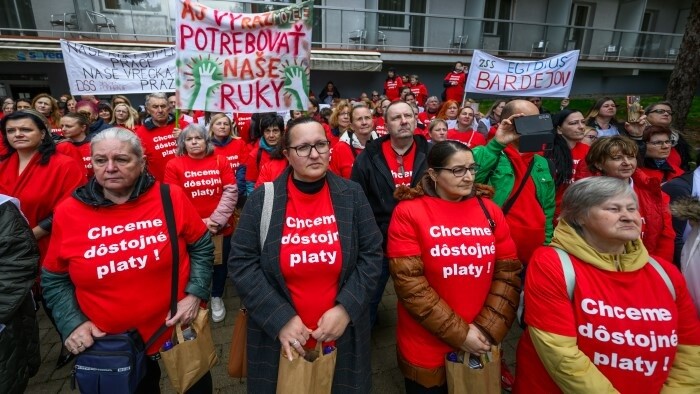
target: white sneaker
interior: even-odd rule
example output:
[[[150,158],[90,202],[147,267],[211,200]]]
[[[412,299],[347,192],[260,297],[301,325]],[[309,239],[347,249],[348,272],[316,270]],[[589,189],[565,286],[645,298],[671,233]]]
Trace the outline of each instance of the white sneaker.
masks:
[[[226,310],[222,298],[218,297],[212,297],[211,300],[212,318],[214,322],[220,322],[224,320],[226,315]]]

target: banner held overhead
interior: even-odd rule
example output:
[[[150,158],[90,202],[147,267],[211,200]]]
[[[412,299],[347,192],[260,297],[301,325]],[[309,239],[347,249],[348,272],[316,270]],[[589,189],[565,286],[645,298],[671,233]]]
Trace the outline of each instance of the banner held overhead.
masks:
[[[313,0],[280,9],[258,14],[245,14],[213,9],[202,4],[184,0],[178,0],[176,37],[178,76],[179,107],[190,109],[220,112],[262,112],[295,110],[306,110],[308,104]]]
[[[499,58],[475,49],[467,80],[466,89],[467,93],[475,93],[510,96],[519,96],[568,97],[572,86],[579,55],[579,50],[567,52],[545,59],[524,61]]]
[[[121,52],[112,52],[66,40],[61,40],[61,48],[71,94],[75,95],[88,94],[130,94],[158,92],[173,92],[176,88],[175,82],[177,73],[175,61],[176,59],[174,46],[146,52],[125,53]]]

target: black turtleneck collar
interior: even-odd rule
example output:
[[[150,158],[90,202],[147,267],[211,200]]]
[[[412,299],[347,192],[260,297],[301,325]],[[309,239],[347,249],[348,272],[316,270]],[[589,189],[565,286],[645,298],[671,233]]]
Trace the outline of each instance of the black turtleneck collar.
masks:
[[[323,187],[326,181],[326,177],[325,175],[320,179],[315,181],[309,182],[302,181],[297,179],[293,177],[293,171],[290,171],[290,176],[292,177],[292,181],[295,187],[303,193],[306,194],[315,194],[319,192]]]

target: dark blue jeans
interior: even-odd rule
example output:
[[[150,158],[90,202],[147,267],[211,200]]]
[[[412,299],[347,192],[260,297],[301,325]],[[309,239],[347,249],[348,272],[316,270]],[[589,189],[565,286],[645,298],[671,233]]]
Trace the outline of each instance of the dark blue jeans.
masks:
[[[385,255],[382,260],[382,269],[381,274],[378,281],[378,286],[374,295],[370,301],[370,325],[372,328],[375,324],[377,319],[377,312],[378,306],[381,301],[384,291],[390,275],[389,272],[388,259]]]
[[[211,297],[222,297],[224,290],[228,271],[227,268],[227,263],[231,248],[231,240],[232,236],[228,235],[223,238],[222,259],[222,264],[214,265],[214,269],[212,281],[212,288]]]

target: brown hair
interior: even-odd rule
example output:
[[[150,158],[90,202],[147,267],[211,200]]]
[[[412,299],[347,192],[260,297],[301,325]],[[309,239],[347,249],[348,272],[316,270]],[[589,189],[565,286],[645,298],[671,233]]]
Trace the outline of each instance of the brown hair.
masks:
[[[601,174],[600,169],[595,165],[601,165],[608,159],[612,158],[613,154],[617,153],[637,158],[638,152],[638,147],[636,142],[627,137],[618,135],[604,138],[598,138],[590,147],[589,151],[586,156],[586,163],[590,172],[594,174]]]

